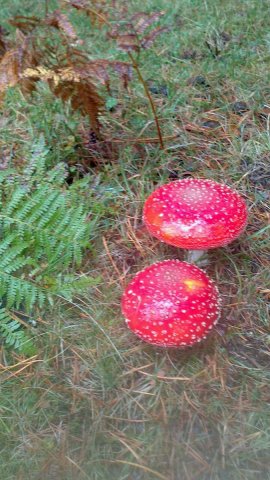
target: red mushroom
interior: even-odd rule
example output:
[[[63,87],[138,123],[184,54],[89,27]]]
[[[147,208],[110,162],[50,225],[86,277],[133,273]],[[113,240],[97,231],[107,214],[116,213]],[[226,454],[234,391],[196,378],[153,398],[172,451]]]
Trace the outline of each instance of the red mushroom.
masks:
[[[130,329],[143,340],[149,343],[165,347],[182,346],[190,346],[206,338],[206,336],[217,322],[220,310],[220,302],[217,288],[211,279],[198,267],[178,260],[166,260],[152,265],[137,273],[124,292],[122,299],[122,312]]]
[[[247,222],[247,208],[245,202],[239,194],[226,185],[206,179],[187,178],[166,184],[156,189],[146,200],[143,213],[144,222],[149,232],[162,241],[180,248],[196,250],[202,250],[226,245],[238,237],[245,227]]]

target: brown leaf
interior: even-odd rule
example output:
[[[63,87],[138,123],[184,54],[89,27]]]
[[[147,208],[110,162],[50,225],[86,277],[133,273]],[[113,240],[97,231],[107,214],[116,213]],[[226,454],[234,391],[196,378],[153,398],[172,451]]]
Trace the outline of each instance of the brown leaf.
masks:
[[[112,65],[114,69],[119,75],[122,80],[124,88],[127,88],[129,81],[131,81],[132,77],[132,68],[131,64],[127,63],[128,62],[114,61]]]
[[[52,85],[52,90],[56,96],[60,97],[64,102],[70,99],[71,103],[73,109],[78,110],[84,115],[89,117],[90,122],[95,132],[98,132],[100,127],[98,117],[103,105],[103,102],[97,92],[95,85],[89,81],[85,80],[75,81],[77,80],[66,80],[62,81],[55,87]]]
[[[7,43],[5,39],[4,32],[3,28],[0,25],[0,57],[2,57],[5,53],[7,50]]]
[[[130,51],[139,51],[138,39],[136,34],[121,34],[123,35],[119,35],[116,40],[117,41],[117,45],[119,49],[129,52]]]
[[[87,72],[93,77],[98,80],[107,87],[108,91],[110,89],[109,78],[109,74],[108,69],[114,70],[120,77],[123,83],[124,88],[127,88],[128,83],[132,78],[132,66],[130,63],[122,61],[111,61],[103,59],[98,60],[100,59],[90,62],[83,67],[83,72],[84,76]]]
[[[15,45],[20,46],[18,45],[22,46],[25,45],[26,41],[26,36],[20,29],[16,28],[15,35]]]
[[[7,51],[0,62],[0,91],[2,95],[7,88],[16,85],[19,81],[21,87],[24,92],[29,92],[33,90],[34,86],[34,82],[30,79],[24,78],[22,74],[26,68],[35,67],[39,62],[41,54],[32,45],[33,35],[25,36],[21,30],[17,29],[16,32],[16,43],[13,49]]]
[[[106,14],[104,10],[104,8],[106,5],[106,1],[103,2],[101,1],[96,5],[93,8],[90,3],[84,0],[66,0],[66,2],[74,8],[78,10],[80,10],[84,12],[90,17],[92,22],[94,23],[98,22],[99,25],[104,25],[102,24],[107,23]]]
[[[74,79],[74,75],[73,72],[70,73],[69,69],[63,69],[57,72],[55,71],[42,66],[38,66],[35,68],[28,68],[22,73],[22,77],[25,78],[30,78],[34,80],[40,80],[45,81],[52,80],[56,87],[59,83],[60,83],[61,79]]]
[[[96,87],[91,79],[88,77],[86,71],[82,73],[79,69],[67,68],[57,69],[55,70],[46,68],[42,66],[38,66],[37,68],[29,68],[24,71],[23,76],[24,78],[33,79],[34,81],[41,80],[48,82],[49,86],[53,93],[64,101],[70,100],[73,109],[78,110],[84,115],[89,117],[93,129],[98,133],[99,127],[98,117],[103,105],[103,101],[97,92]]]
[[[37,17],[30,17],[19,15],[18,15],[9,20],[10,24],[18,28],[25,34],[27,34],[33,30],[37,25],[41,23],[41,20]]]
[[[19,80],[19,65],[20,61],[18,51],[17,49],[12,49],[14,50],[7,51],[4,55],[0,63],[0,96],[2,97],[3,94],[8,87],[16,85]]]
[[[144,32],[146,28],[147,28],[160,18],[160,17],[164,15],[166,13],[163,11],[157,11],[159,12],[155,12],[152,14],[147,14],[143,12],[139,12],[134,15],[131,19],[132,22],[136,22],[134,24],[134,28],[136,32],[140,34]]]
[[[65,14],[61,13],[59,10],[55,10],[52,14],[47,17],[46,22],[47,23],[52,26],[62,31],[66,36],[72,40],[76,40],[77,36],[75,31],[72,25]]]
[[[67,3],[76,9],[86,11],[89,9],[89,5],[87,1],[83,0],[69,0]]]
[[[35,81],[30,78],[24,78],[23,76],[23,72],[24,72],[26,68],[35,67],[38,63],[39,57],[37,53],[38,52],[32,51],[30,50],[26,57],[24,61],[24,68],[22,71],[20,81],[20,87],[25,94],[27,93],[31,93],[36,88]],[[30,67],[27,66],[30,65]]]
[[[90,78],[95,81],[97,80],[106,86],[107,90],[110,91],[110,82],[109,69],[113,70],[118,74],[121,79],[123,83],[124,88],[127,88],[128,83],[132,78],[132,66],[129,62],[115,61],[111,61],[104,59],[96,59],[96,60],[81,64],[79,69],[76,64],[76,71],[80,71],[81,78]]]
[[[117,24],[114,24],[110,30],[110,31],[107,32],[107,36],[110,38],[115,39],[119,36],[121,28],[121,25],[119,23],[115,23]]]
[[[109,75],[107,69],[109,62],[105,60],[99,60],[98,59],[90,63],[89,61],[83,68],[84,68],[84,74],[89,73],[91,77],[97,79],[101,84],[105,85],[108,91],[110,92],[110,80]]]
[[[168,31],[169,30],[168,27],[159,27],[154,30],[148,35],[144,37],[141,41],[141,44],[142,48],[146,49],[151,47],[156,37],[163,33]]]

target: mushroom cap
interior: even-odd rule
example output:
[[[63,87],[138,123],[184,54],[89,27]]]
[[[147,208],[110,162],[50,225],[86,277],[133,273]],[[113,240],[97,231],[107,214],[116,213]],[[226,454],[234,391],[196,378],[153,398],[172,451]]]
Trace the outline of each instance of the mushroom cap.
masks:
[[[144,222],[150,233],[162,241],[180,248],[200,250],[224,246],[236,239],[246,226],[247,220],[247,208],[245,202],[239,194],[226,185],[207,179],[199,179],[189,178],[182,180],[178,180],[164,185],[156,189],[145,202],[143,214]]]
[[[220,302],[218,290],[214,283],[202,270],[195,266],[178,260],[166,260],[154,264],[137,273],[125,290],[122,299],[122,312],[125,317],[127,325],[135,334],[148,343],[165,347],[190,346],[204,339],[208,333],[218,321],[220,310]]]

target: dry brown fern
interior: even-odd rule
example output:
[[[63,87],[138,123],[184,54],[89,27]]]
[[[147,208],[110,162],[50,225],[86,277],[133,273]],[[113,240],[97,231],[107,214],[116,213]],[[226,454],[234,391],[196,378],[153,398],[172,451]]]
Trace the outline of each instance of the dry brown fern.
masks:
[[[131,19],[127,22],[116,23],[108,32],[108,36],[116,40],[118,48],[126,52],[131,60],[131,63],[138,76],[139,80],[143,86],[151,108],[156,126],[160,145],[160,149],[164,149],[164,144],[163,139],[155,104],[151,96],[147,83],[144,79],[139,66],[135,54],[139,54],[141,50],[151,47],[155,39],[162,33],[169,29],[166,27],[157,27],[151,31],[147,32],[146,30],[155,22],[165,14],[162,10],[151,14],[147,14],[143,12],[139,12],[131,17]]]
[[[25,92],[31,92],[35,86],[32,81],[21,76],[25,69],[36,66],[38,64],[40,57],[39,52],[34,50],[31,46],[30,38],[24,35],[21,31],[17,31],[16,40],[14,47],[6,51],[1,60],[0,61],[0,99],[2,99],[7,88],[15,85],[20,82],[22,90]]]
[[[83,12],[88,15],[93,25],[103,26],[103,25],[108,23],[107,12],[106,8],[108,3],[106,0],[101,0],[89,3],[91,2],[84,0],[66,0],[66,4],[78,10]]]
[[[99,131],[99,125],[98,116],[103,104],[103,102],[97,92],[96,87],[89,75],[85,74],[72,68],[62,68],[56,70],[48,69],[42,66],[39,66],[35,68],[28,68],[22,73],[22,77],[36,81],[42,80],[47,82],[52,92],[64,101],[70,100],[73,108],[80,111],[84,115],[89,117],[92,127],[95,131]]]
[[[67,37],[72,41],[76,41],[77,39],[77,35],[73,26],[69,20],[68,19],[67,15],[63,14],[60,10],[55,10],[52,14],[48,15],[46,19],[47,24],[52,26],[58,29]]]
[[[83,43],[78,37],[74,28],[67,15],[58,9],[42,18],[22,16],[17,16],[10,20],[11,24],[17,28],[16,40],[8,49],[4,34],[0,30],[0,53],[2,50],[2,60],[0,56],[0,100],[7,88],[19,84],[25,93],[34,90],[38,81],[46,81],[53,94],[65,101],[70,101],[72,107],[89,118],[92,129],[98,134],[100,129],[99,118],[104,102],[97,89],[97,83],[102,83],[110,93],[110,76],[112,70],[119,76],[125,89],[131,80],[133,68],[137,73],[140,81],[143,85],[154,115],[161,147],[163,147],[162,138],[154,104],[147,85],[142,76],[137,61],[133,56],[133,52],[138,52],[142,49],[149,48],[157,36],[167,28],[157,27],[151,31],[146,30],[163,15],[162,11],[149,14],[142,12],[136,14],[128,21],[123,21],[112,28],[106,16],[107,1],[103,0],[95,1],[90,3],[86,0],[65,0],[65,4],[72,8],[79,10],[90,16],[92,21],[98,21],[100,25],[105,23],[110,29],[108,35],[116,40],[118,47],[127,52],[132,63],[114,60],[99,59],[91,60],[88,55],[80,48]],[[50,40],[56,35],[55,44]]]
[[[5,91],[7,87],[16,85],[18,81],[19,75],[19,60],[18,51],[15,49],[6,52],[1,60],[0,67],[0,96],[2,96]]]
[[[36,17],[32,17],[26,16],[18,15],[9,20],[9,23],[13,26],[17,28],[26,35],[28,34],[36,28],[40,23],[40,18]]]
[[[6,40],[5,37],[3,28],[0,25],[0,58],[4,55],[8,48],[8,45]]]
[[[110,77],[112,70],[119,76],[125,89],[131,79],[132,73],[132,67],[128,62],[112,61],[102,59],[90,60],[88,55],[78,48],[82,44],[67,16],[58,9],[43,18],[18,16],[9,21],[17,29],[16,38],[11,49],[7,50],[4,36],[0,30],[0,48],[3,52],[2,59],[0,56],[0,98],[2,98],[7,88],[19,84],[25,93],[34,90],[38,81],[43,81],[47,82],[52,92],[64,101],[69,100],[73,108],[80,111],[82,115],[88,116],[93,130],[98,133],[100,128],[99,115],[102,111],[104,102],[97,90],[97,83],[103,84],[110,92]],[[59,40],[56,49],[52,46],[50,41],[52,30],[59,33]],[[77,8],[81,1],[77,1]]]
[[[127,52],[138,52],[142,49],[146,49],[152,46],[155,39],[162,33],[168,31],[168,27],[157,27],[144,35],[145,31],[150,27],[164,15],[165,11],[158,11],[150,14],[139,12],[132,16],[129,21],[117,23],[112,27],[108,33],[108,36],[116,40],[118,48],[119,48]]]

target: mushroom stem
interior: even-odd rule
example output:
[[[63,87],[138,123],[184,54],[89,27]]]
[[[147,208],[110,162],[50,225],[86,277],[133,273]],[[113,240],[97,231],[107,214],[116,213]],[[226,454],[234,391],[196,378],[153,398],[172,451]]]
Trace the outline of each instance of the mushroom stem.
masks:
[[[200,263],[199,261],[207,252],[207,250],[188,250],[187,257],[187,262],[190,263]]]

